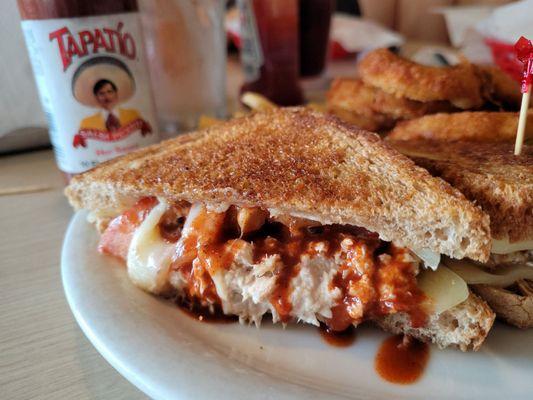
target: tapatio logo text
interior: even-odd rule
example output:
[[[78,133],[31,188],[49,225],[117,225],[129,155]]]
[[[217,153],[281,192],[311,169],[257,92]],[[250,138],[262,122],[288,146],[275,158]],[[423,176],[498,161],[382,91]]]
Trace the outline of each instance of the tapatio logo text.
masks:
[[[83,57],[92,54],[96,54],[100,52],[117,53],[131,59],[136,58],[136,47],[135,42],[131,34],[126,32],[122,34],[123,23],[119,22],[116,28],[106,28],[80,31],[76,34],[72,34],[66,26],[49,33],[50,42],[56,40],[61,58],[64,72],[71,65],[74,57]]]

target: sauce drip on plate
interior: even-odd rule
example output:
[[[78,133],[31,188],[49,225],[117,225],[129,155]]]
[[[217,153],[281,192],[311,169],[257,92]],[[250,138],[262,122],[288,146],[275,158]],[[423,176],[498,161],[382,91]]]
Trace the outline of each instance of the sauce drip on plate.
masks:
[[[324,324],[321,324],[318,329],[321,336],[325,342],[333,346],[340,347],[347,347],[353,344],[356,338],[356,331],[353,325],[342,331],[334,331],[329,328]]]
[[[398,335],[390,337],[383,342],[378,350],[375,360],[375,368],[378,374],[384,379],[392,383],[403,384],[409,384],[413,383],[419,379],[423,373],[429,359],[429,346],[426,344],[411,338],[407,338],[402,335]]]

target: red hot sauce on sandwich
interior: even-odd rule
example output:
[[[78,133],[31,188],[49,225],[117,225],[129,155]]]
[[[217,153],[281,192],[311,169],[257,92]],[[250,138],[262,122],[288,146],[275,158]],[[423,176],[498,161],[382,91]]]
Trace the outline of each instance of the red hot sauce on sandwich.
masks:
[[[56,0],[17,0],[22,20],[22,26],[42,104],[48,120],[50,135],[59,169],[65,173],[67,180],[73,175],[89,169],[101,162],[158,141],[154,108],[141,34],[139,15],[136,0],[94,0],[90,1]]]

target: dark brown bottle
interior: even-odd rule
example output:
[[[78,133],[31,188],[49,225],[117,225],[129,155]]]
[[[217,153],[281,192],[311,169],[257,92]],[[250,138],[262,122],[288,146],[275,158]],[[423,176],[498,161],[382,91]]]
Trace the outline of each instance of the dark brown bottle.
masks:
[[[241,28],[242,42],[241,57],[245,73],[245,82],[240,92],[249,91],[260,93],[278,105],[294,105],[303,103],[303,96],[299,81],[298,11],[298,0],[238,0],[241,14]]]
[[[300,76],[305,77],[315,76],[322,73],[325,66],[328,47],[331,16],[334,9],[335,0],[299,0],[299,6],[300,70]]]

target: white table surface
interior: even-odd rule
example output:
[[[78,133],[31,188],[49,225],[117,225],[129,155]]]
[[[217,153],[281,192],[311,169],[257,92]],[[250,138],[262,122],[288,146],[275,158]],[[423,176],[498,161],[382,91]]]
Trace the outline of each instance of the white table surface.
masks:
[[[0,340],[0,399],[145,399],[144,395],[114,370],[97,352],[85,337],[75,322],[64,297],[60,275],[60,249],[65,230],[73,211],[62,194],[63,181],[55,166],[52,151],[47,150],[0,158],[0,190],[8,188],[38,188],[43,191],[22,194],[0,195]]]

